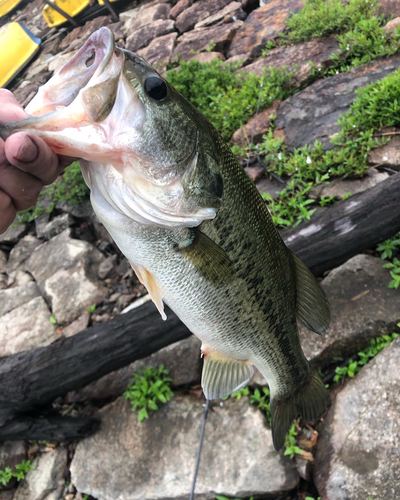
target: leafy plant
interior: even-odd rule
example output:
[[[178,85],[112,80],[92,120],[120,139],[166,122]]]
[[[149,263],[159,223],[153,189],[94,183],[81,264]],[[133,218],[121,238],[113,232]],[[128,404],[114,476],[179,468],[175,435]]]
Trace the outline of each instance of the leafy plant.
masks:
[[[218,500],[242,500],[237,498],[234,499],[226,497],[222,495],[215,495],[215,499]],[[254,500],[254,497],[250,497],[250,499],[248,500]]]
[[[393,279],[388,284],[389,288],[399,289],[400,285],[400,263],[399,259],[395,258],[393,262],[385,264],[383,267],[389,269],[391,269],[390,274]]]
[[[270,390],[268,387],[264,387],[261,392],[257,387],[253,393],[250,397],[250,402],[255,405],[264,412],[269,423],[271,423],[271,419],[270,396]]]
[[[393,333],[390,335],[384,335],[371,340],[370,345],[367,349],[359,352],[356,359],[349,361],[348,365],[340,367],[336,367],[334,379],[334,382],[339,382],[344,380],[347,376],[353,378],[361,369],[365,364],[373,358],[394,340],[399,337],[399,333]],[[396,326],[400,327],[400,323]]]
[[[170,387],[172,379],[168,377],[169,371],[162,365],[158,368],[150,367],[140,370],[132,375],[133,379],[124,393],[124,397],[130,401],[132,405],[132,410],[136,411],[139,407],[138,420],[140,422],[149,417],[148,410],[158,411],[158,403],[165,403],[173,397],[173,393]]]
[[[94,304],[90,306],[87,310],[88,313],[93,313],[96,309],[97,305],[96,307],[96,304]]]
[[[393,257],[393,252],[400,250],[400,240],[396,237],[387,240],[381,244],[380,243],[377,247],[377,251],[382,253],[381,254],[381,259],[384,260],[389,258],[389,259]]]
[[[244,396],[249,396],[250,394],[250,390],[248,386],[246,386],[238,391],[231,393],[230,396],[223,398],[224,400],[229,398],[229,397],[234,398],[235,398],[238,400],[239,400]]]
[[[14,476],[17,480],[17,481],[21,481],[29,471],[33,469],[32,460],[24,460],[20,463],[15,465],[15,471],[13,472],[11,468],[7,466],[4,470],[0,470],[0,485],[1,485],[6,486]],[[1,492],[1,486],[0,487]]]
[[[258,102],[261,109],[268,107],[277,99],[283,99],[295,92],[290,86],[292,74],[284,69],[266,69],[260,77],[252,73],[237,73],[238,64],[227,64],[219,60],[208,63],[201,63],[195,59],[188,62],[182,62],[177,70],[169,71],[167,75],[169,82],[195,106],[212,122],[224,139],[229,140],[232,134],[244,124],[256,111]]]
[[[49,320],[51,324],[57,324],[57,320],[54,314],[51,314],[50,318]]]
[[[286,437],[285,446],[285,450],[284,455],[289,455],[292,460],[296,454],[302,454],[302,449],[297,446],[296,445],[297,430],[296,429],[296,422],[294,422],[291,427]]]

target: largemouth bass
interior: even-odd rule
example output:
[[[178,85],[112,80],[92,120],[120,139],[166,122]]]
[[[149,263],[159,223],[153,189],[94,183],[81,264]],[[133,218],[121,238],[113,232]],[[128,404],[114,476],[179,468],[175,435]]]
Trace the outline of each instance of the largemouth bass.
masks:
[[[32,117],[0,126],[0,135],[5,138],[14,132],[24,130],[42,137],[56,153],[80,158],[83,175],[91,191],[91,201],[95,212],[130,263],[164,318],[164,301],[201,341],[204,360],[202,383],[205,396],[210,399],[223,397],[245,386],[252,377],[254,365],[264,375],[270,387],[273,443],[277,451],[282,447],[292,420],[300,414],[306,420],[319,419],[329,404],[329,395],[319,377],[311,368],[301,349],[298,333],[297,319],[317,334],[324,332],[329,325],[329,304],[324,292],[308,269],[284,244],[258,191],[210,122],[149,65],[135,54],[116,47],[110,29],[103,28],[92,34],[84,46],[42,87],[26,109]]]

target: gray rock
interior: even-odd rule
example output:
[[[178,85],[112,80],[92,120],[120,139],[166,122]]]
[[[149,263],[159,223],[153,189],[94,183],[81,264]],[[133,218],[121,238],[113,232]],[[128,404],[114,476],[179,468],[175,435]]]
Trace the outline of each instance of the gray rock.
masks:
[[[132,412],[130,403],[121,398],[101,411],[102,425],[97,435],[79,442],[71,466],[71,479],[78,491],[92,495],[98,500],[181,499],[188,498],[195,464],[195,460],[202,421],[203,409],[201,402],[188,396],[175,396],[168,404],[163,405],[144,422],[138,423],[136,414]],[[216,405],[209,414],[196,489],[197,498],[214,500],[216,493],[241,498],[256,495],[270,496],[293,489],[298,484],[298,476],[290,460],[274,451],[270,430],[265,427],[265,418],[259,410],[249,405],[247,397],[239,401],[232,400],[224,402],[222,406]]]
[[[0,249],[0,273],[5,273],[7,268],[7,258],[6,254],[2,251]]]
[[[264,6],[252,11],[241,28],[234,37],[228,53],[228,57],[240,54],[250,54],[254,57],[261,56],[261,51],[269,40],[275,40],[286,28],[286,21],[293,12],[297,12],[303,5],[303,0],[271,0]]]
[[[91,400],[100,400],[120,396],[126,389],[132,378],[132,373],[137,371],[141,368],[146,368],[151,366],[158,367],[162,364],[170,371],[169,375],[172,379],[172,383],[174,387],[197,384],[199,384],[201,379],[202,361],[200,355],[201,341],[193,335],[187,339],[174,343],[162,349],[150,356],[141,360],[135,361],[128,366],[116,371],[110,373],[80,390],[69,393],[68,398],[68,402],[75,402]]]
[[[310,198],[331,197],[331,196],[340,201],[345,195],[349,194],[353,195],[364,191],[375,186],[389,177],[389,174],[384,172],[380,172],[373,168],[372,168],[367,171],[365,176],[357,179],[345,178],[346,179],[339,178],[327,184],[321,184],[312,189],[309,194]]]
[[[380,0],[379,2],[379,6],[377,12],[380,15],[386,15],[384,16],[389,17],[391,16],[396,17],[400,16],[400,5],[398,1],[399,0]]]
[[[372,150],[370,152],[368,156],[368,162],[373,165],[376,165],[388,167],[393,170],[400,171],[400,135],[394,135],[390,137],[390,142]],[[399,129],[392,128],[390,129],[381,131],[384,133],[400,133]]]
[[[12,225],[2,234],[0,234],[0,244],[4,243],[14,245],[18,242],[18,240],[26,234],[28,230],[28,225],[23,223],[19,224]]]
[[[15,472],[15,465],[20,463],[27,458],[27,447],[25,443],[21,441],[7,441],[0,444],[0,470],[4,470],[6,467],[10,467]],[[1,484],[1,488],[12,488],[16,483],[16,479],[12,477],[12,480],[6,485]]]
[[[32,255],[26,263],[27,268],[35,278],[44,296],[49,300],[54,314],[61,324],[71,322],[83,313],[86,308],[99,301],[104,297],[105,291],[102,284],[97,280],[98,267],[105,257],[92,245],[86,241],[71,239],[69,229],[36,248]]]
[[[271,122],[271,116],[275,115],[281,101],[276,100],[269,108],[262,110],[257,114],[252,116],[247,123],[233,134],[230,142],[235,145],[243,146],[250,143],[257,144],[262,142],[262,136],[268,132]]]
[[[8,313],[0,317],[0,356],[6,356],[34,348],[47,345],[59,338],[54,327],[50,322],[51,315],[46,303],[42,297],[36,297],[27,303],[14,309]]]
[[[295,84],[299,86],[305,83],[311,75],[312,67],[310,61],[317,67],[323,68],[328,67],[331,63],[330,57],[339,50],[339,44],[335,36],[319,38],[303,43],[290,46],[280,46],[274,49],[270,50],[266,56],[240,70],[246,72],[252,72],[259,76],[265,68],[273,67],[276,68],[285,68],[294,73],[293,79]]]
[[[0,273],[0,290],[6,289],[8,285],[7,284],[7,276],[4,274]]]
[[[160,19],[155,21],[133,31],[133,32],[126,40],[126,49],[135,52],[140,49],[146,46],[151,42],[158,37],[169,34],[175,31],[175,24],[173,20],[164,20]]]
[[[229,17],[236,16],[243,12],[241,8],[241,3],[236,1],[232,1],[227,5],[223,8],[214,14],[208,17],[197,23],[194,27],[195,29],[210,26],[216,24],[223,21],[226,16],[231,16]]]
[[[173,58],[184,60],[189,60],[199,52],[207,51],[210,46],[211,40],[213,43],[213,51],[225,53],[227,50],[236,32],[239,30],[243,23],[243,21],[236,21],[236,22],[223,25],[197,29],[184,34],[178,38],[176,47],[173,54]]]
[[[393,33],[400,24],[400,17],[396,17],[387,23],[383,28],[387,33]]]
[[[133,17],[130,23],[126,22],[125,27],[128,34],[158,20],[167,20],[168,18],[171,7],[170,5],[164,3],[160,3],[149,6],[144,5],[139,11],[137,15]]]
[[[67,327],[63,328],[63,336],[66,337],[70,337],[78,333],[83,330],[88,326],[90,318],[90,314],[86,312],[79,317],[70,324]]]
[[[386,348],[363,368],[355,378],[350,380],[337,395],[332,408],[330,409],[320,432],[315,465],[315,483],[323,500],[356,500],[373,498],[375,500],[397,500],[400,496],[400,369],[400,337]]]
[[[48,240],[65,231],[68,227],[72,225],[74,221],[70,215],[67,213],[55,217],[54,219],[49,222],[44,222],[41,224],[36,225],[36,233],[38,238],[43,238]]]
[[[59,447],[42,454],[34,459],[33,464],[33,469],[29,471],[25,478],[20,484],[15,495],[14,500],[61,500],[63,497],[63,492],[65,485],[64,473],[66,469],[68,456],[65,448]]]
[[[384,261],[378,258],[367,255],[357,255],[341,266],[331,271],[321,284],[326,292],[331,304],[331,324],[327,332],[321,335],[317,335],[303,327],[299,327],[302,347],[307,358],[311,360],[318,366],[322,366],[327,362],[331,361],[334,356],[345,356],[354,354],[368,346],[372,338],[388,333],[392,333],[394,327],[400,320],[399,298],[396,290],[387,288],[390,276],[387,270],[382,268]]]
[[[87,200],[77,204],[72,204],[65,200],[57,202],[56,207],[57,209],[69,214],[77,218],[91,219],[94,215],[94,213],[90,200]]]
[[[191,6],[185,9],[177,16],[176,21],[176,27],[178,31],[182,33],[193,29],[196,24],[205,19],[224,8],[231,0],[215,0],[211,2],[207,0],[201,0],[196,2]]]
[[[0,291],[0,317],[16,308],[20,307],[33,299],[41,296],[40,291],[36,283],[31,282],[24,286],[15,287]]]
[[[176,5],[171,8],[170,12],[170,16],[172,19],[176,19],[182,12],[190,7],[194,2],[194,0],[179,0],[176,4]]]
[[[104,261],[100,263],[98,273],[99,278],[101,279],[105,279],[110,277],[116,274],[116,272],[117,262],[118,258],[116,254],[108,256]]]
[[[34,281],[31,275],[27,272],[20,270],[22,269],[17,269],[17,270],[9,272],[8,274],[7,285],[9,287],[18,287],[25,286],[29,283],[33,282]]]
[[[203,64],[204,63],[209,63],[217,59],[221,60],[225,60],[225,58],[223,54],[218,52],[203,52],[195,55],[191,58],[195,60],[196,60]]]
[[[146,47],[137,51],[138,55],[142,57],[158,71],[161,72],[165,71],[167,64],[171,62],[173,51],[175,47],[177,37],[177,33],[175,32],[167,35],[161,36],[156,38]]]
[[[275,134],[284,138],[286,144],[290,150],[301,147],[306,144],[313,145],[315,140],[321,141],[325,149],[330,149],[334,146],[329,140],[341,130],[337,123],[339,116],[348,111],[355,97],[356,90],[383,78],[400,67],[400,56],[396,55],[390,58],[377,60],[349,71],[318,81],[281,103],[277,113]]]
[[[9,257],[7,265],[7,272],[9,273],[15,270],[29,258],[34,250],[42,243],[34,236],[29,234],[22,238],[14,247],[11,251]]]

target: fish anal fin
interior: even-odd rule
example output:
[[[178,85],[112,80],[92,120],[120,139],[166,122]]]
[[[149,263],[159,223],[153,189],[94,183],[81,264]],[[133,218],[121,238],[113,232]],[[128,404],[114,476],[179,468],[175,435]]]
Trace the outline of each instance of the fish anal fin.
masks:
[[[132,268],[136,274],[139,280],[146,288],[153,302],[156,306],[161,315],[162,319],[165,321],[167,317],[164,310],[164,305],[161,291],[153,275],[142,266],[130,263]]]
[[[304,263],[296,256],[291,252],[296,274],[297,298],[297,318],[308,328],[318,334],[324,333],[328,328],[330,320],[330,313],[329,302],[324,290],[321,287],[314,276]]]
[[[275,396],[271,401],[271,427],[274,447],[278,451],[282,448],[285,442],[286,436],[294,419],[300,415],[304,420],[315,420],[321,417],[325,411],[330,405],[330,398],[329,394],[317,372],[313,371],[306,383],[301,386],[294,394],[287,396]]]
[[[225,356],[214,350],[203,346],[202,351],[204,358],[204,362],[202,374],[202,380],[201,384],[205,395],[207,399],[215,399],[225,397],[247,385],[254,372],[253,366],[247,361],[236,360],[232,358]]]

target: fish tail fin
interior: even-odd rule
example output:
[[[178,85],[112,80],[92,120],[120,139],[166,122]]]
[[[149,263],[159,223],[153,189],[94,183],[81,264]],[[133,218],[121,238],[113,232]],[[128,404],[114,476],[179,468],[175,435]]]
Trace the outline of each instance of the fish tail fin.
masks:
[[[317,372],[312,371],[308,380],[296,393],[288,396],[277,396],[271,400],[271,423],[274,448],[278,451],[283,447],[287,433],[293,420],[299,415],[305,420],[314,420],[320,418],[323,414],[326,408],[330,406],[330,398],[329,394]]]

